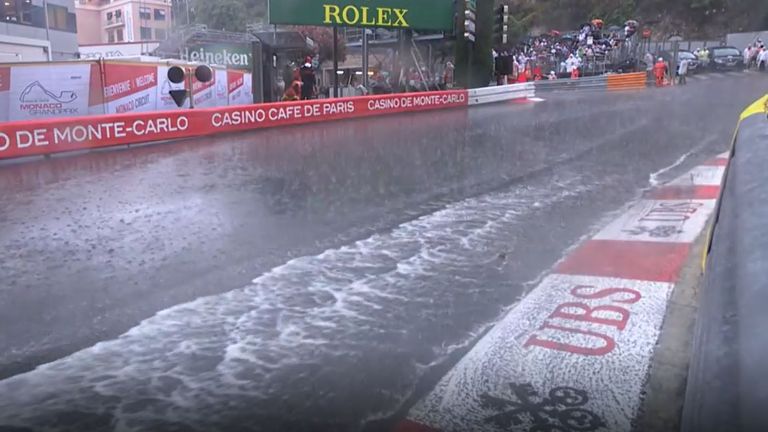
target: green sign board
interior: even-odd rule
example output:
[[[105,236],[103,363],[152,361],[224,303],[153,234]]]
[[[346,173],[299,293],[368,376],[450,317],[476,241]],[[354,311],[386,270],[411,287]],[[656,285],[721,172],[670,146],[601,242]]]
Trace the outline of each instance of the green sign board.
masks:
[[[199,62],[211,65],[224,65],[231,68],[240,69],[246,69],[251,70],[253,61],[252,58],[252,48],[249,43],[235,44],[210,43],[204,42],[196,42],[182,47],[181,58],[188,61]]]
[[[307,25],[351,27],[373,27],[422,30],[451,31],[454,25],[454,0],[270,0],[269,5],[270,24]]]

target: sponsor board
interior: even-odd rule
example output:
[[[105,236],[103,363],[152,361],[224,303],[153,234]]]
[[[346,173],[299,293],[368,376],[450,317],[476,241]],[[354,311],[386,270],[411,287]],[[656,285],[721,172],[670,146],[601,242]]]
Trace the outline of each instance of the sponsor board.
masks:
[[[455,3],[450,0],[306,0],[281,0],[269,2],[269,12],[270,24],[351,26],[356,27],[409,28],[420,30],[432,30],[451,31],[454,26]]]
[[[9,110],[8,120],[26,120],[57,117],[67,117],[80,116],[89,114],[90,64],[56,64],[56,73],[51,73],[51,68],[45,65],[33,66],[15,66],[10,69]]]
[[[228,74],[227,70],[223,69],[214,69],[215,81],[214,87],[215,89],[215,94],[216,106],[229,106],[228,80]]]
[[[182,107],[178,107],[170,95],[170,90],[180,90],[185,88],[185,83],[180,83],[176,84],[169,81],[167,77],[169,66],[158,66],[157,68],[158,84],[156,88],[157,93],[156,96],[156,102],[157,110],[176,110],[189,108],[189,103],[188,99]]]
[[[194,100],[194,108],[203,108],[221,106],[226,106],[226,94],[222,93],[223,103],[219,103],[217,96],[219,93],[217,90],[217,79],[220,77],[214,70],[213,79],[205,83],[198,81],[193,75],[192,82],[192,92]],[[226,85],[224,82],[224,93],[226,90]]]
[[[29,122],[8,122],[0,124],[0,159],[66,151],[207,135],[219,133],[333,120],[371,116],[384,114],[467,106],[467,91],[447,91],[327,100],[304,101],[218,108],[104,115],[56,120],[52,119]],[[206,86],[205,91],[214,92],[214,86]]]
[[[241,105],[253,103],[252,86],[252,77],[250,73],[243,73],[236,71],[227,71],[228,95],[228,105]]]
[[[156,110],[156,105],[158,74],[157,66],[151,65],[126,65],[107,63],[104,67],[104,78],[103,95],[106,106],[106,113],[115,114],[133,112],[142,112]]]
[[[10,67],[0,67],[0,121],[9,121],[9,113],[7,108],[9,103],[10,79],[11,78]]]
[[[207,43],[195,43],[182,49],[181,56],[183,60],[211,65],[221,65],[237,69],[252,70],[252,48],[250,43],[235,44]]]

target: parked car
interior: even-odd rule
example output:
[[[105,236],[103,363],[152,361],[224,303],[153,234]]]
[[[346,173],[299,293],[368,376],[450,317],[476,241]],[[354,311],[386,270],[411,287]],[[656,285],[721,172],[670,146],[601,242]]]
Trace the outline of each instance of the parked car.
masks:
[[[682,60],[685,59],[689,60],[688,71],[688,75],[694,74],[700,71],[701,67],[700,62],[696,56],[696,55],[689,51],[685,50],[679,50],[676,63],[679,65]],[[671,64],[671,60],[673,55],[672,52],[667,51],[663,51],[660,55],[668,64]]]
[[[728,70],[744,70],[745,66],[745,62],[742,52],[737,48],[729,46],[723,46],[721,47],[716,47],[708,48],[709,60],[708,69],[715,71]]]

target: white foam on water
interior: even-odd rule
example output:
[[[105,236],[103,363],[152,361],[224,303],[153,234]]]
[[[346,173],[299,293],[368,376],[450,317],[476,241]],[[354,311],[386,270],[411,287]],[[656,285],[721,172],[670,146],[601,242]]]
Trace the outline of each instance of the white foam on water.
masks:
[[[371,392],[361,381],[372,376],[346,378],[343,373],[362,362],[389,361],[407,370],[401,381],[416,382],[421,374],[489,325],[481,322],[461,339],[419,347],[429,354],[418,358],[395,355],[403,344],[420,345],[419,328],[431,328],[442,323],[450,323],[453,295],[475,290],[478,270],[493,264],[512,227],[520,217],[550,205],[594,187],[575,177],[543,189],[522,188],[470,198],[363,240],[316,255],[296,258],[254,279],[249,286],[171,307],[144,321],[116,339],[106,341],[21,375],[0,381],[0,425],[30,426],[38,430],[76,429],[81,432],[101,429],[93,418],[107,418],[115,431],[149,430],[160,422],[179,422],[188,430],[223,431],[219,418],[262,409],[273,415],[261,402],[278,400],[285,392],[300,390],[318,399],[318,416],[324,415],[322,406],[333,407],[354,396]],[[393,384],[387,403],[393,411],[408,397],[408,389]],[[315,382],[329,379],[350,394],[331,395]],[[80,413],[69,425],[62,423],[60,413]],[[322,371],[336,366],[335,375]]]
[[[672,164],[658,171],[651,174],[649,178],[649,184],[653,187],[660,185],[663,181],[659,179],[662,175],[676,168],[682,164],[695,150],[695,149],[682,155]]]

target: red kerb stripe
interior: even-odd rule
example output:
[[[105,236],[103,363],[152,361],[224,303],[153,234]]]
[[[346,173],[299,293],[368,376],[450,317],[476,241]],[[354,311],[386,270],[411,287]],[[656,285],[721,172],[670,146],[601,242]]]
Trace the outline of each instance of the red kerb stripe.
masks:
[[[678,279],[681,269],[687,258],[690,248],[690,244],[680,243],[672,243],[633,241],[590,240],[579,247],[555,268],[555,272],[565,274],[598,276],[664,282],[674,282]]]
[[[667,200],[702,199],[718,199],[720,191],[720,186],[702,185],[670,185],[658,188],[651,191],[646,194],[646,198],[650,199]]]
[[[701,165],[708,166],[726,166],[728,163],[729,159],[725,158],[715,158],[708,160]]]

